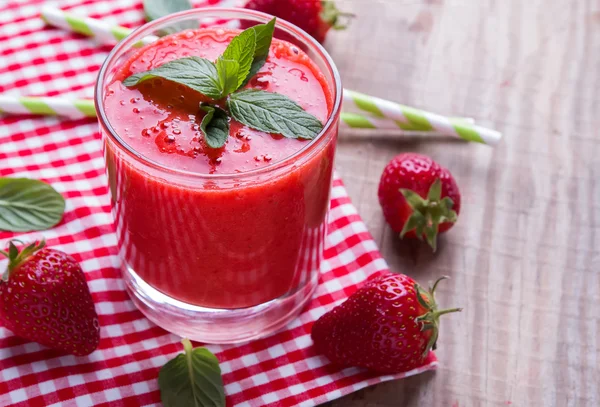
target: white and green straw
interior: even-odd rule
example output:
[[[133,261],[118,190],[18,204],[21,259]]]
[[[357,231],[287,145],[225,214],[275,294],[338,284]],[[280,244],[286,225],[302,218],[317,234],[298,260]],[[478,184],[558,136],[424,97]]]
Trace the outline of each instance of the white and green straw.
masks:
[[[499,132],[472,124],[460,118],[451,118],[417,109],[350,90],[344,89],[344,109],[353,107],[368,113],[375,118],[384,118],[395,122],[398,128],[409,131],[421,131],[426,132],[431,131],[442,134],[453,136],[469,141],[493,145],[497,144],[503,136]]]
[[[96,118],[96,112],[93,100],[83,99],[71,99],[56,97],[23,97],[0,95],[0,113],[41,115],[54,116],[61,116],[74,119],[78,119],[86,117],[91,118]],[[393,129],[398,130],[397,126],[392,120],[370,118],[353,113],[342,112],[340,117],[342,126],[365,129]],[[431,132],[408,131],[401,131],[401,135],[431,135]]]
[[[96,38],[100,42],[106,44],[114,44],[127,36],[132,30],[128,28],[116,25],[110,25],[98,19],[82,17],[69,13],[57,8],[47,6],[42,8],[41,13],[41,17],[47,24],[88,36]]]
[[[22,97],[6,95],[0,95],[0,113],[23,114],[46,115],[54,116],[57,115],[77,119],[87,117],[96,117],[96,113],[94,104],[92,100],[72,100],[64,98],[52,97]]]
[[[344,94],[344,110],[361,110],[368,115],[344,112],[341,117],[342,125],[351,128],[368,128],[373,129],[396,130],[402,134],[436,134],[453,136],[464,140],[493,145],[499,142],[502,136],[499,132],[476,125],[467,119],[459,118],[451,118],[406,106],[393,102],[345,89]],[[76,16],[52,7],[44,7],[41,14],[43,19],[49,24],[95,38],[104,43],[112,44],[128,35],[132,31],[125,27],[109,24],[101,20]],[[151,42],[155,37],[146,37],[143,42]]]

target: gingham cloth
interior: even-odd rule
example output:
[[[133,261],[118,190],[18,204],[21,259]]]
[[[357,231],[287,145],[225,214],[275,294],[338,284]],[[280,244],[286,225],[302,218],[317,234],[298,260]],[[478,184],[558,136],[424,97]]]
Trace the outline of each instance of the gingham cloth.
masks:
[[[63,221],[52,230],[20,235],[23,240],[45,237],[49,245],[73,255],[85,272],[101,323],[101,341],[98,350],[87,357],[66,356],[15,336],[0,326],[0,406],[161,406],[157,378],[160,367],[182,350],[179,338],[154,325],[137,310],[129,299],[120,278],[119,264],[97,122],[87,119],[73,121],[58,118],[4,117],[0,116],[0,176],[37,178],[50,183],[65,196],[67,204]],[[264,339],[241,345],[207,345],[220,360],[228,406],[314,406],[376,383],[408,376],[434,368],[437,363],[432,353],[423,367],[405,374],[380,376],[355,368],[339,369],[313,351],[309,330],[316,319],[353,293],[370,274],[388,269],[364,224],[350,202],[341,180],[336,177],[332,192],[329,234],[319,287],[313,300],[300,316],[282,331]],[[45,27],[38,14],[43,0],[10,1],[0,7],[0,93],[20,95],[64,95],[90,98],[97,72],[109,49],[80,36]],[[63,9],[133,27],[143,24],[141,1],[123,2],[111,1],[69,0],[55,4]],[[0,247],[4,247],[13,234],[0,231]],[[132,3],[119,9],[117,3]]]

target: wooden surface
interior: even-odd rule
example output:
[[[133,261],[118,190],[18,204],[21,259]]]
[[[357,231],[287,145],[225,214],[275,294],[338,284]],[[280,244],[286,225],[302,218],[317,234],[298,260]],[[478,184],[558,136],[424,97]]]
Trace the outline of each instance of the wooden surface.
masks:
[[[327,45],[339,67],[345,87],[441,113],[469,116],[504,133],[504,141],[496,148],[441,139],[433,141],[377,139],[377,133],[342,132],[336,163],[353,200],[393,270],[404,272],[425,283],[442,274],[453,277],[438,292],[442,305],[465,307],[464,313],[447,316],[443,322],[438,354],[441,366],[436,373],[368,388],[329,405],[337,407],[418,406],[464,407],[469,406],[600,406],[600,181],[600,1],[591,0],[339,0],[340,6],[358,15],[348,31],[331,33]],[[387,161],[404,150],[429,154],[454,173],[463,194],[463,205],[458,224],[441,239],[439,251],[433,256],[426,247],[401,243],[384,223],[376,195],[379,176]]]

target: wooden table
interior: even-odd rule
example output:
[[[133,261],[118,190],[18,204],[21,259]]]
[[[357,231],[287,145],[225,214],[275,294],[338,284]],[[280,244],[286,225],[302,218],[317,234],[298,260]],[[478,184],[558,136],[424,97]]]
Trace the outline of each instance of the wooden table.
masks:
[[[441,113],[469,116],[504,133],[504,141],[495,148],[449,140],[378,139],[379,132],[345,131],[340,137],[337,165],[353,200],[393,270],[403,272],[425,283],[443,274],[453,277],[440,288],[438,299],[444,305],[465,307],[463,313],[444,317],[438,353],[441,365],[437,372],[364,390],[329,405],[337,407],[421,406],[600,406],[600,181],[600,49],[600,3],[596,0],[340,0],[340,7],[358,14],[349,30],[331,34],[327,45],[339,67],[345,87]],[[391,157],[406,150],[429,154],[453,172],[463,193],[463,206],[458,224],[442,238],[436,255],[423,245],[401,243],[383,221],[376,194],[380,173]]]

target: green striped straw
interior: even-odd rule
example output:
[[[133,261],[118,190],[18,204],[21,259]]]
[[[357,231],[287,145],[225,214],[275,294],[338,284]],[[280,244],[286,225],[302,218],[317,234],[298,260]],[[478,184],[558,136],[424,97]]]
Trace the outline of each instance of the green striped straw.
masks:
[[[0,95],[0,113],[23,114],[46,115],[54,116],[58,115],[75,119],[79,119],[85,117],[97,117],[93,100],[73,100],[55,97],[23,97],[4,95]]]
[[[81,99],[70,99],[55,97],[16,97],[4,95],[0,95],[0,112],[12,114],[26,114],[69,117],[67,118],[78,119],[86,117],[91,118],[96,118],[96,113],[93,100]],[[354,128],[371,129],[390,129],[399,130],[393,121],[387,120],[379,120],[353,113],[342,112],[340,117],[342,126]],[[403,135],[431,135],[431,132],[408,131],[401,131]]]
[[[344,110],[358,109],[365,112],[369,115],[351,114],[342,114],[342,125],[354,128],[395,129],[404,134],[422,133],[454,136],[461,139],[492,145],[496,144],[502,137],[499,132],[481,127],[461,118],[451,118],[417,109],[345,89],[344,94]],[[125,27],[107,24],[101,20],[76,16],[52,7],[44,7],[42,11],[42,18],[49,24],[96,38],[105,43],[112,43],[125,37],[131,30]],[[151,42],[156,37],[146,37],[143,42]]]
[[[441,134],[453,136],[464,140],[494,145],[501,140],[502,136],[499,132],[469,123],[461,118],[451,118],[428,112],[350,90],[344,89],[344,108],[348,109],[353,107],[368,113],[375,118],[383,118],[394,121],[399,129],[410,131],[421,131],[425,132],[432,131]]]
[[[47,6],[42,8],[41,13],[41,17],[47,24],[88,36],[94,37],[100,42],[104,44],[114,44],[127,36],[132,31],[128,28],[116,25],[110,25],[98,19],[77,16],[57,8]]]

